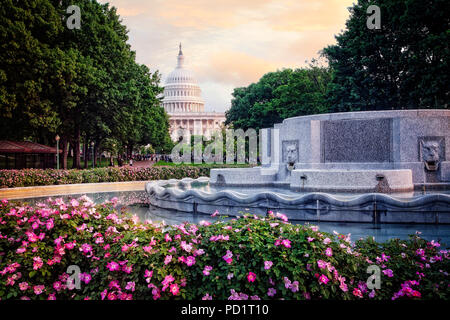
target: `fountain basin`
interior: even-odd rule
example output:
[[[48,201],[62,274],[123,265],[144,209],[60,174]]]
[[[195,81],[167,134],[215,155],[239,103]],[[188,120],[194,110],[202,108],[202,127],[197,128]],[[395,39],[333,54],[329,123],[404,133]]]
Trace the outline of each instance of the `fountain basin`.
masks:
[[[356,194],[346,193],[322,193],[295,192],[287,188],[265,187],[258,188],[253,185],[249,188],[211,185],[208,177],[197,178],[199,179],[163,180],[146,183],[146,191],[149,196],[149,202],[156,207],[183,212],[198,214],[211,214],[217,210],[222,214],[232,216],[241,215],[245,212],[262,215],[266,215],[268,211],[281,212],[287,215],[290,220],[304,221],[387,223],[397,223],[450,224],[450,195],[445,193],[419,194],[411,192],[391,194],[375,193]]]

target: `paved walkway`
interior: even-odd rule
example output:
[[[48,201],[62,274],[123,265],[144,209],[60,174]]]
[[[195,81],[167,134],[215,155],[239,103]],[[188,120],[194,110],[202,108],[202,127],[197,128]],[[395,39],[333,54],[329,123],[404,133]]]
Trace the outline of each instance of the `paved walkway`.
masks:
[[[143,168],[148,167],[149,167],[153,166],[154,162],[149,160],[147,161],[134,161],[133,159],[133,167]]]
[[[145,191],[145,183],[149,181],[132,181],[128,182],[116,182],[94,183],[78,184],[60,185],[42,186],[28,187],[12,188],[0,189],[0,199],[18,199],[36,197],[42,197],[60,195],[69,194],[92,193],[101,191],[102,192],[129,191]]]

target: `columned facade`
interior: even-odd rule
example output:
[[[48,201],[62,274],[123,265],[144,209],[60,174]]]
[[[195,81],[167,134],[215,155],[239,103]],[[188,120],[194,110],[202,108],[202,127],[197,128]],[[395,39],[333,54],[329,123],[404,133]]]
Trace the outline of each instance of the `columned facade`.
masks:
[[[180,45],[177,67],[169,75],[166,80],[164,91],[163,106],[170,118],[170,133],[172,140],[177,141],[183,134],[188,136],[195,135],[202,135],[210,137],[213,132],[221,129],[225,120],[225,113],[213,112],[204,112],[204,102],[201,96],[201,90],[195,78],[191,72],[184,68],[184,57]]]

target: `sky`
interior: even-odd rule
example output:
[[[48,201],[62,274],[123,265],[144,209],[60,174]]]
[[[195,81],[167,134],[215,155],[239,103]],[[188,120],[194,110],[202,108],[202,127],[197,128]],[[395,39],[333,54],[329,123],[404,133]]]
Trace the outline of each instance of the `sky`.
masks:
[[[261,76],[268,72],[289,68],[297,68],[307,66],[306,61],[319,56],[318,52],[328,45],[336,43],[334,36],[341,33],[349,16],[348,8],[354,0],[108,0],[98,0],[102,3],[108,3],[115,7],[129,31],[129,42],[136,53],[137,62],[148,66],[152,72],[158,70],[162,74],[162,86],[167,76],[176,66],[179,42],[182,48],[185,59],[185,68],[192,70],[202,90],[202,96],[205,101],[205,111],[223,112],[230,108],[233,88],[242,87],[258,81]]]

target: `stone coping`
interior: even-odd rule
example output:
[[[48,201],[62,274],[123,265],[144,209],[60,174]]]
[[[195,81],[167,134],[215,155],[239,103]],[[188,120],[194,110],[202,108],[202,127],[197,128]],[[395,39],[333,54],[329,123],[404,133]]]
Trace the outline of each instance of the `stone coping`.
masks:
[[[145,191],[145,186],[148,181],[128,181],[126,182],[114,182],[92,183],[74,184],[58,185],[40,186],[26,187],[8,188],[0,189],[0,199],[8,199],[8,200],[50,196],[86,193],[104,192],[127,191]]]
[[[304,116],[300,116],[288,118],[282,121],[284,123],[288,123],[292,121],[298,121],[323,120],[321,121],[330,120],[337,120],[360,119],[386,118],[390,118],[423,117],[450,117],[450,110],[444,109],[413,109],[411,110],[389,110],[367,111],[342,112],[340,113],[328,113]],[[282,124],[275,124],[276,127]]]

